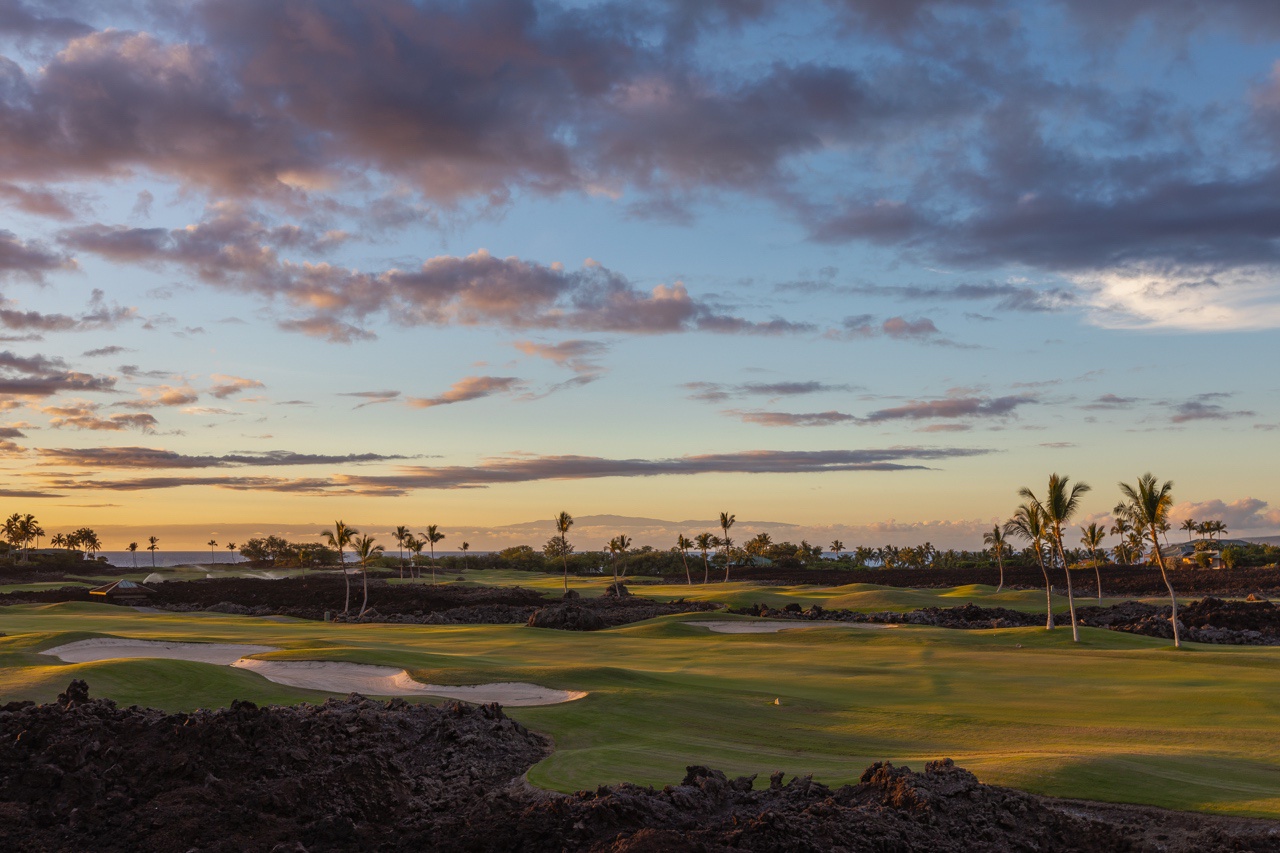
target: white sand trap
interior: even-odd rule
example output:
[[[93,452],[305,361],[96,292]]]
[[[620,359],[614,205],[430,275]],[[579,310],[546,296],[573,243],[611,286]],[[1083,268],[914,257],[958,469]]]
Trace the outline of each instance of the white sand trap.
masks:
[[[44,654],[55,656],[66,662],[82,663],[124,658],[158,658],[183,660],[222,665],[232,665],[246,655],[280,651],[276,647],[242,644],[223,644],[150,641],[119,638],[94,638],[71,643],[46,650]]]
[[[62,645],[42,652],[70,663],[82,663],[125,658],[173,659],[231,666],[252,671],[273,682],[289,686],[342,694],[354,692],[374,696],[403,696],[426,695],[457,699],[479,704],[497,702],[509,706],[528,706],[558,704],[584,698],[587,692],[557,690],[526,683],[512,682],[462,686],[424,684],[411,678],[405,670],[392,667],[333,661],[274,661],[251,659],[247,655],[279,651],[277,647],[243,644],[225,644],[152,641],[117,638],[94,638]]]
[[[401,668],[343,662],[321,661],[287,661],[243,659],[231,664],[236,667],[251,670],[274,682],[295,687],[343,693],[354,692],[370,695],[385,696],[427,695],[458,699],[476,703],[500,702],[504,705],[521,706],[556,704],[580,699],[586,696],[585,692],[556,690],[532,684],[512,682],[465,686],[434,685],[417,682]]]
[[[804,626],[796,623],[772,622],[718,621],[691,621],[684,624],[704,627],[716,633],[773,633]]]

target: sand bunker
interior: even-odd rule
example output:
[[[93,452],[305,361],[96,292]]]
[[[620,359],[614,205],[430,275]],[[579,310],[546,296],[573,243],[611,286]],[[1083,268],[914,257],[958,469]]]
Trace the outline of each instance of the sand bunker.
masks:
[[[557,690],[526,683],[511,682],[461,686],[423,684],[411,678],[405,670],[392,667],[332,661],[273,661],[252,659],[245,656],[281,650],[275,647],[242,644],[191,643],[137,640],[121,638],[93,638],[56,647],[42,652],[70,663],[83,663],[122,658],[150,658],[173,659],[231,666],[252,671],[273,682],[289,686],[342,694],[354,692],[374,696],[405,696],[426,695],[457,699],[475,703],[497,702],[509,706],[527,706],[556,704],[584,698],[587,692]]]
[[[251,670],[274,682],[295,687],[344,693],[355,692],[368,695],[389,696],[428,695],[459,699],[475,703],[497,702],[511,706],[545,705],[572,701],[587,696],[585,692],[556,690],[527,683],[500,683],[466,686],[457,686],[424,684],[413,679],[404,670],[391,667],[331,661],[286,661],[241,659],[231,665],[236,667]]]
[[[137,640],[121,638],[92,638],[48,649],[44,653],[72,663],[84,663],[110,659],[131,658],[159,658],[191,661],[221,665],[232,665],[241,658],[247,655],[279,651],[276,647],[258,645],[170,642]]]
[[[898,628],[898,624],[829,622],[785,622],[775,621],[771,622],[721,621],[688,621],[683,624],[707,628],[713,632],[742,634],[771,633],[811,626],[816,624],[867,629],[879,629]]]

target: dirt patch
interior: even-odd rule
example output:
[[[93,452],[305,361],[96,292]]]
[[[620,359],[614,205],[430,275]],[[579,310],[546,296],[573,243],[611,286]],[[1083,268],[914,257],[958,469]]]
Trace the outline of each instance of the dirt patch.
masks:
[[[12,703],[0,708],[0,828],[9,849],[129,851],[346,851],[350,850],[713,851],[935,850],[939,851],[1280,850],[1280,823],[1043,798],[987,785],[947,760],[930,763],[921,774],[880,762],[867,769],[859,784],[832,789],[803,776],[786,781],[780,772],[758,786],[754,777],[734,779],[704,767],[690,767],[681,783],[658,790],[626,784],[563,796],[536,791],[518,781],[523,772],[549,753],[549,742],[508,719],[497,706],[415,706],[402,702],[378,703],[356,696],[315,706],[261,708],[237,701],[230,709],[173,715],[90,699],[84,682],[74,682],[55,704]]]

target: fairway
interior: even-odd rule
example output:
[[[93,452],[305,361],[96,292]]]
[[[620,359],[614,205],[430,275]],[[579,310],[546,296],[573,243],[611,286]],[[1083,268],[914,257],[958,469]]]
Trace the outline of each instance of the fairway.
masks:
[[[951,757],[986,781],[1040,793],[1280,818],[1280,691],[1275,684],[1280,648],[1192,646],[1175,653],[1164,640],[1084,628],[1080,646],[1072,646],[1069,630],[1022,629],[961,631],[909,626],[886,632],[804,622],[781,633],[725,634],[685,623],[739,619],[725,614],[687,614],[586,634],[506,626],[339,625],[297,620],[268,620],[212,614],[144,614],[108,605],[73,603],[6,607],[0,619],[0,700],[52,700],[72,678],[85,678],[93,695],[172,710],[225,705],[238,698],[263,703],[318,702],[330,694],[278,685],[244,669],[185,661],[133,659],[67,665],[39,651],[94,636],[267,645],[282,651],[255,656],[267,660],[331,660],[402,667],[422,683],[453,684],[517,681],[591,694],[566,705],[509,709],[509,715],[555,739],[557,751],[529,772],[532,783],[567,792],[625,780],[661,786],[679,781],[688,764],[705,764],[733,774],[810,773],[827,785],[855,781],[869,763],[884,759],[917,767],[934,758]],[[989,604],[996,598],[967,589],[968,600]]]

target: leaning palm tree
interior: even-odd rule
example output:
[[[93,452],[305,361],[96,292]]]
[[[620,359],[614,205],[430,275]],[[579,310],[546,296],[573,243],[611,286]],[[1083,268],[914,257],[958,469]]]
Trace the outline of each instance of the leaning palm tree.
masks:
[[[137,560],[136,553],[139,546],[137,542],[130,542],[126,549],[132,556],[133,569],[137,569]]]
[[[149,543],[148,548],[152,555],[153,570],[156,566],[156,553],[158,550],[158,546],[159,538],[153,535],[147,538]]]
[[[439,531],[438,526],[433,524],[428,526],[424,535],[426,541],[430,547],[432,571],[432,583],[436,583],[436,564],[434,554],[434,545],[444,539],[446,535]]]
[[[1151,539],[1153,557],[1159,567],[1170,597],[1171,605],[1171,621],[1175,648],[1180,648],[1176,595],[1167,574],[1159,543],[1159,527],[1166,520],[1173,502],[1171,480],[1160,484],[1154,475],[1148,472],[1141,476],[1135,485],[1119,483],[1120,490],[1127,500],[1131,516],[1139,529],[1144,529]]]
[[[1003,558],[1007,545],[1005,531],[998,525],[994,525],[992,531],[983,534],[983,543],[989,546],[997,560],[999,571],[999,583],[996,593],[1002,590],[1004,581],[1003,564]]]
[[[1082,535],[1081,542],[1089,552],[1094,565],[1097,584],[1097,599],[1101,602],[1102,592],[1098,554],[1102,542],[1106,535],[1106,529],[1095,522],[1091,522],[1088,526],[1080,528]]]
[[[710,532],[704,532],[696,536],[694,541],[695,545],[702,553],[704,561],[704,585],[709,583],[709,568],[708,553],[713,549],[715,537]]]
[[[613,583],[616,589],[619,580],[617,570],[619,558],[624,555],[631,544],[631,540],[625,534],[621,534],[613,539],[606,546],[612,556],[611,564],[613,571]]]
[[[563,574],[563,587],[565,592],[568,592],[567,579],[567,555],[568,551],[567,532],[574,523],[573,517],[565,511],[561,511],[555,519],[555,524],[560,540],[560,553],[562,558]]]
[[[692,585],[691,575],[687,560],[687,551],[694,547],[694,543],[682,534],[678,534],[677,541],[675,548],[681,555],[684,566],[686,570],[687,585]]]
[[[727,583],[729,579],[730,559],[730,551],[732,544],[728,536],[728,531],[734,524],[736,520],[735,515],[721,511],[720,516],[720,526],[724,535],[721,539],[721,543],[725,550],[725,566],[726,570],[725,575],[725,582]]]
[[[362,605],[357,618],[362,619],[367,609],[368,592],[367,581],[368,571],[370,563],[384,551],[383,546],[377,545],[371,537],[366,535],[353,542],[353,549],[359,560],[362,575],[363,595]]]
[[[319,534],[325,538],[330,547],[336,549],[339,555],[339,562],[344,578],[345,594],[343,615],[349,614],[350,594],[350,587],[345,560],[344,548],[352,542],[359,531],[339,520],[334,523],[333,529],[323,531]]]
[[[1073,642],[1079,642],[1078,625],[1075,611],[1070,569],[1062,539],[1062,526],[1068,523],[1078,510],[1081,496],[1092,489],[1088,484],[1081,482],[1071,485],[1069,477],[1050,474],[1045,500],[1042,504],[1029,488],[1024,487],[1018,492],[1021,496],[1038,505],[1048,525],[1050,536],[1051,554],[1054,544],[1066,577]]]
[[[218,543],[213,538],[206,543],[210,547],[211,551],[211,564],[216,564],[216,558],[214,549],[217,547]]]
[[[396,539],[399,551],[400,571],[400,579],[403,579],[404,573],[404,559],[403,555],[405,542],[410,535],[410,532],[407,527],[402,525],[395,528],[393,535]]]
[[[1024,503],[1017,508],[1013,517],[1005,526],[1005,533],[1024,539],[1034,551],[1037,561],[1045,580],[1046,602],[1046,630],[1054,630],[1054,624],[1052,608],[1051,585],[1044,559],[1043,548],[1048,535],[1047,524],[1039,507],[1033,503]]]

